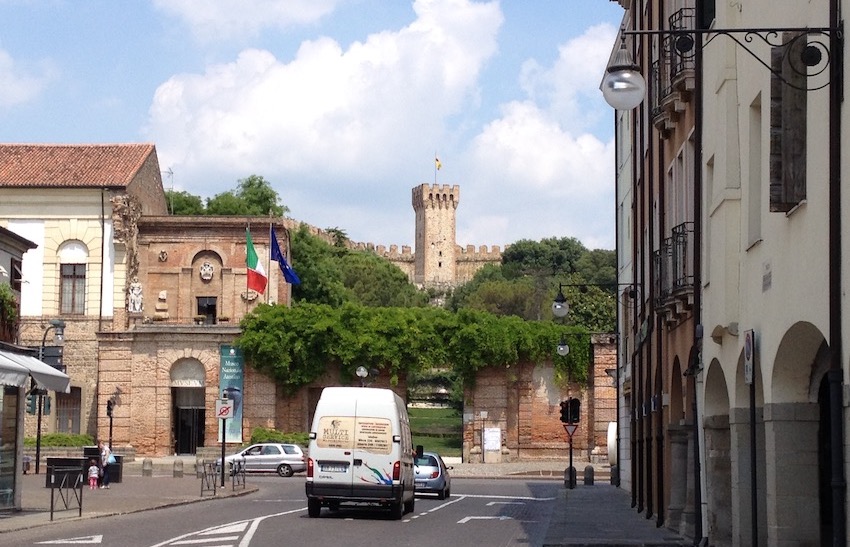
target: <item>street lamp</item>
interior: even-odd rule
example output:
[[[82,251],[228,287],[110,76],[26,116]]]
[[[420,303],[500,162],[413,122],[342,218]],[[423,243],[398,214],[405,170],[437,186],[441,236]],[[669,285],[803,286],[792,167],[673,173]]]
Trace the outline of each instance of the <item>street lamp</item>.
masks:
[[[363,366],[358,366],[356,370],[356,374],[360,379],[361,383],[361,387],[365,387],[365,381],[368,375],[369,374],[367,369]]]
[[[48,333],[52,330],[54,331],[54,344],[60,346],[64,344],[64,334],[65,322],[57,319],[49,320],[49,326],[45,328],[39,352],[39,360],[43,362],[46,342]],[[43,396],[47,390],[39,388],[35,390],[35,385],[33,391],[38,396],[37,407],[37,425],[35,467],[35,473],[39,474],[40,464],[41,433],[43,410]]]

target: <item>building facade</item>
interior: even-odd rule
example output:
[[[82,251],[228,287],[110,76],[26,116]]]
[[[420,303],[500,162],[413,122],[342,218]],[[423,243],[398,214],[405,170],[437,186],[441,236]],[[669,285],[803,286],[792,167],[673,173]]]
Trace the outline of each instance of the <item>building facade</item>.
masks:
[[[841,13],[849,7],[843,0],[731,2],[619,1],[625,9],[624,42],[647,82],[647,95],[639,107],[617,114],[619,206],[632,206],[632,222],[618,222],[618,243],[633,239],[630,280],[650,294],[642,300],[653,328],[645,328],[640,305],[633,310],[633,332],[620,338],[622,355],[627,358],[629,338],[634,341],[637,366],[620,402],[631,414],[632,477],[629,483],[638,510],[657,514],[660,523],[714,545],[846,545],[848,517],[846,503],[847,447],[846,380],[847,376],[846,271],[842,268],[848,234],[841,180],[846,170],[844,128],[848,127],[841,91],[846,85]],[[639,470],[660,457],[663,483],[653,487],[650,466],[641,479]],[[681,299],[681,272],[690,273],[690,298]],[[673,308],[666,304],[664,288],[672,283]],[[654,408],[659,408],[660,428],[649,421]],[[641,258],[649,251],[658,259]],[[633,201],[622,186],[631,187]],[[620,163],[629,160],[634,172]]]

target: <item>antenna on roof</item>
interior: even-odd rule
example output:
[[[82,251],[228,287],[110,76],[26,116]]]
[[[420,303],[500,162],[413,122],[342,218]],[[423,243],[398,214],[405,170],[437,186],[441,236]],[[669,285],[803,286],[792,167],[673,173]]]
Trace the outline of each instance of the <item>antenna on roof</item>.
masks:
[[[161,172],[168,175],[170,181],[169,210],[170,214],[174,215],[173,208],[173,169],[169,166],[167,170]]]

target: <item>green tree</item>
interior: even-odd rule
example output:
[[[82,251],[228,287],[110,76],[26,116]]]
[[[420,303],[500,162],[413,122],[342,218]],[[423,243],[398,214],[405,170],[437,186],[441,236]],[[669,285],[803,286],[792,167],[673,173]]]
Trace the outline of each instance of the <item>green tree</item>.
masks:
[[[527,240],[521,240],[511,245],[503,251],[502,262],[505,277],[509,279],[525,275],[534,275],[551,276],[572,274],[578,271],[577,265],[580,258],[588,250],[577,238],[547,238],[538,242]]]
[[[269,215],[281,217],[290,211],[288,207],[280,203],[280,199],[278,193],[272,188],[271,183],[265,180],[262,176],[256,175],[250,175],[248,178],[238,180],[238,189],[235,196],[245,201],[248,206],[250,214],[259,216],[262,215]]]
[[[280,217],[289,212],[289,208],[281,204],[279,196],[268,181],[258,175],[252,175],[244,179],[240,179],[236,190],[223,192],[207,200],[205,214],[231,216],[265,216],[269,215]]]
[[[199,196],[193,195],[185,191],[180,191],[166,190],[166,199],[172,215],[203,215],[205,210],[202,198]]]

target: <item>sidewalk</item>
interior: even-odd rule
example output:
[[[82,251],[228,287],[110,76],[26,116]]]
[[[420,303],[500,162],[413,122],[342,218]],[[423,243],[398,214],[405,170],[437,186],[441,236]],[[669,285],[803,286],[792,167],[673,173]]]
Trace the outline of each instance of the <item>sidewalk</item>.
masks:
[[[655,526],[655,519],[650,520],[630,507],[631,498],[628,492],[610,485],[607,465],[594,465],[594,485],[584,485],[584,472],[587,462],[575,462],[578,485],[573,491],[564,487],[564,461],[546,461],[488,464],[459,463],[448,460],[453,478],[543,479],[559,481],[559,493],[543,546],[547,547],[570,546],[674,546],[691,544],[672,532]],[[194,457],[153,458],[152,477],[142,476],[142,459],[126,463],[122,471],[122,481],[109,489],[83,490],[83,510],[80,518],[78,509],[55,511],[52,522],[84,519],[149,510],[182,504],[250,494],[259,489],[249,479],[246,488],[233,491],[229,477],[225,478],[226,488],[217,488],[215,495],[208,493],[201,495],[201,481],[195,474]],[[44,469],[40,475],[23,475],[22,512],[0,512],[0,542],[2,533],[50,524],[50,489],[45,487],[46,477]],[[184,477],[173,477],[175,460],[181,460]],[[61,500],[56,499],[56,508],[61,507]]]
[[[201,494],[201,481],[196,475],[194,465],[195,458],[155,458],[152,477],[142,476],[142,460],[125,464],[120,483],[115,483],[108,489],[89,490],[88,485],[84,486],[82,496],[82,515],[77,507],[65,510],[57,488],[54,492],[54,507],[53,522],[94,518],[155,509],[182,504],[250,494],[257,491],[257,486],[249,480],[245,488],[232,489],[229,475],[225,479],[225,488]],[[18,512],[0,512],[0,539],[3,533],[50,524],[51,489],[46,487],[46,472],[43,468],[40,475],[28,474],[23,476],[22,489],[22,510]],[[181,459],[183,463],[183,477],[173,477],[174,459]],[[71,491],[72,505],[77,503]]]

